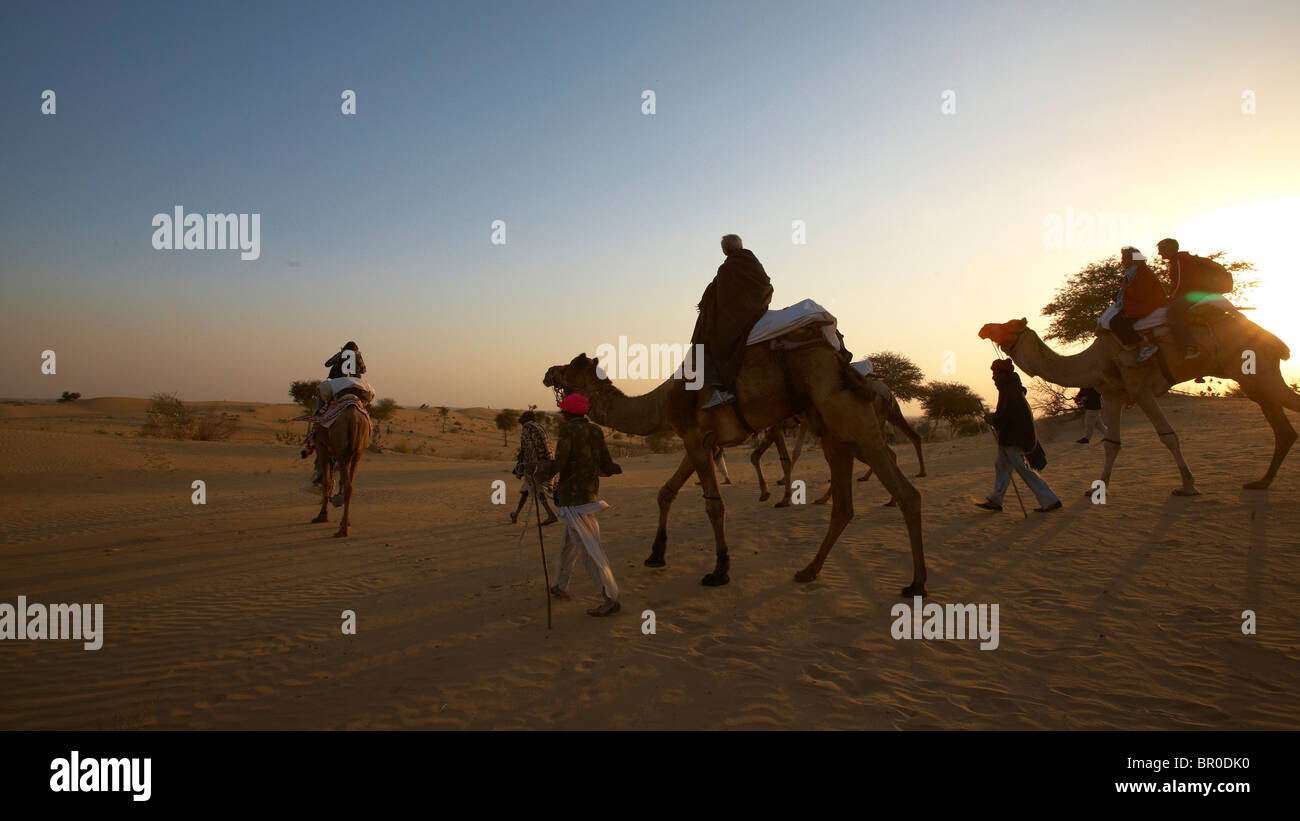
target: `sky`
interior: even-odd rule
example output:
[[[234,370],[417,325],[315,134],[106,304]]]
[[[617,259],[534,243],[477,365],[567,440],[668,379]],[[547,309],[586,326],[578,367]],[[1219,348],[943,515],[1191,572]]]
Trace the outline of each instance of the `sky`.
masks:
[[[930,378],[965,382],[991,397],[983,323],[1024,316],[1043,330],[1040,310],[1068,275],[1132,242],[1153,257],[1158,238],[1174,235],[1192,252],[1223,251],[1259,265],[1256,320],[1300,346],[1300,257],[1289,247],[1300,212],[1300,3],[1269,3],[416,3],[8,4],[0,16],[0,397],[141,396],[168,390],[187,400],[286,401],[289,381],[323,377],[322,363],[348,339],[359,342],[376,392],[406,405],[551,407],[544,369],[604,344],[687,342],[700,296],[722,259],[718,237],[736,232],[764,264],[774,284],[773,308],[812,298],[834,313],[854,354],[893,349],[914,359]],[[244,261],[237,250],[155,250],[153,216],[184,212],[260,214],[260,257]],[[1126,229],[1111,237],[1047,236],[1050,224],[1108,219]],[[654,380],[615,380],[629,394],[650,390]],[[41,373],[43,351],[56,352],[57,373]],[[356,92],[356,114],[342,113],[344,90]],[[43,113],[43,91],[54,91],[55,113]],[[505,244],[493,243],[495,220],[505,222]],[[654,113],[643,113],[644,91],[654,91]]]

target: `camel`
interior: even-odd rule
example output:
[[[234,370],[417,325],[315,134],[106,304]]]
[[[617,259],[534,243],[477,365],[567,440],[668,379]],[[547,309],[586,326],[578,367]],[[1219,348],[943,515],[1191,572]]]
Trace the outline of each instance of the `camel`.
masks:
[[[760,501],[766,501],[770,496],[760,463],[761,456],[772,444],[777,447],[785,477],[776,483],[785,486],[785,496],[774,507],[788,507],[791,503],[791,473],[799,458],[807,430],[807,424],[800,422],[796,425],[796,445],[792,455],[788,453],[785,436],[788,424],[778,425],[763,431],[751,457],[760,485]],[[869,379],[869,383],[875,392],[874,405],[883,435],[886,421],[913,443],[918,457],[919,471],[915,476],[922,479],[926,474],[920,435],[914,431],[906,420],[896,399],[885,383],[878,379]],[[813,504],[827,504],[833,495],[829,487],[823,496],[815,500]],[[870,467],[857,481],[862,482],[869,481],[874,471]],[[893,506],[897,501],[892,498],[884,506]]]
[[[922,540],[920,495],[897,468],[892,449],[885,443],[865,378],[851,369],[829,345],[818,341],[820,330],[804,328],[774,340],[777,348],[765,343],[748,346],[737,381],[735,401],[705,411],[698,409],[702,392],[687,390],[685,380],[672,377],[647,394],[628,398],[597,371],[596,361],[581,353],[567,364],[549,367],[542,382],[560,395],[578,391],[590,400],[589,416],[596,422],[623,432],[643,436],[672,430],[682,439],[686,452],[678,468],[658,494],[659,527],[646,566],[666,566],[667,520],[673,499],[692,474],[698,472],[715,541],[715,567],[701,581],[708,587],[728,584],[730,563],[725,533],[725,509],[711,457],[714,447],[739,445],[755,430],[777,425],[793,415],[806,414],[814,435],[820,436],[832,477],[833,503],[829,527],[814,559],[794,576],[799,583],[815,580],[835,542],[852,517],[852,467],[855,456],[871,466],[891,493],[898,496],[908,532],[913,563],[912,581],[901,591],[904,596],[924,595],[926,578]]]
[[[349,535],[350,516],[350,502],[352,495],[356,470],[362,455],[370,440],[371,422],[359,405],[352,404],[345,408],[328,428],[317,427],[312,439],[316,449],[316,463],[321,471],[322,501],[320,512],[312,523],[327,522],[334,464],[338,465],[340,492],[342,498],[343,518],[334,537],[345,537]]]
[[[1280,362],[1289,358],[1289,348],[1276,336],[1242,316],[1223,300],[1189,310],[1189,326],[1202,352],[1201,357],[1187,361],[1176,350],[1167,326],[1157,326],[1154,335],[1162,354],[1138,366],[1135,352],[1126,350],[1110,331],[1101,331],[1090,347],[1072,356],[1063,356],[1050,349],[1023,319],[984,325],[978,335],[996,343],[1024,372],[1062,386],[1095,388],[1102,394],[1104,423],[1110,431],[1105,435],[1105,462],[1100,478],[1107,486],[1121,445],[1120,436],[1121,413],[1126,403],[1138,405],[1175,459],[1183,483],[1171,492],[1179,496],[1198,495],[1191,471],[1184,460],[1177,435],[1155,401],[1174,384],[1209,375],[1237,381],[1246,395],[1260,407],[1276,438],[1273,457],[1263,478],[1244,484],[1245,489],[1267,489],[1297,436],[1282,409],[1300,412],[1300,396],[1290,389],[1281,375]],[[1243,373],[1248,360],[1256,364],[1252,373]]]

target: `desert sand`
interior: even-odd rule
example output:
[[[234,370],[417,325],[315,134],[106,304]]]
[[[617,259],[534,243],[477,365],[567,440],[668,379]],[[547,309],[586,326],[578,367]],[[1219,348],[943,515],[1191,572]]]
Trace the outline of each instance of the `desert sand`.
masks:
[[[668,568],[644,568],[656,522],[655,494],[678,460],[670,454],[620,458],[626,473],[602,483],[604,541],[622,590],[623,613],[604,620],[586,616],[596,592],[579,568],[572,602],[556,602],[549,632],[536,531],[508,524],[517,486],[509,471],[517,432],[504,448],[487,409],[452,413],[461,432],[443,434],[436,410],[401,410],[386,440],[426,446],[418,453],[366,453],[359,471],[351,538],[332,539],[336,524],[309,524],[318,504],[297,489],[310,472],[298,455],[292,405],[210,404],[241,416],[239,433],[227,443],[139,438],[145,399],[92,399],[70,405],[0,404],[0,499],[0,601],[103,602],[105,646],[87,652],[78,641],[5,641],[0,647],[0,729],[519,728],[558,729],[881,728],[1298,728],[1300,722],[1300,464],[1294,456],[1269,492],[1244,492],[1240,483],[1260,476],[1273,445],[1262,415],[1246,400],[1165,398],[1203,496],[1175,499],[1173,463],[1139,413],[1126,412],[1125,444],[1105,506],[1083,496],[1101,466],[1101,445],[1077,445],[1078,420],[1052,421],[1039,426],[1051,461],[1045,475],[1066,503],[1066,510],[1023,520],[1012,494],[1002,515],[972,508],[992,486],[992,445],[982,436],[927,444],[928,477],[915,481],[923,495],[930,601],[998,603],[1001,646],[985,652],[973,641],[895,641],[890,613],[910,568],[903,525],[878,482],[854,484],[857,513],[816,582],[800,586],[791,577],[816,551],[830,508],[808,504],[781,511],[761,502],[744,451],[730,452],[732,486],[724,487],[733,560],[729,587],[704,589],[698,581],[712,566],[712,544],[697,486],[687,484],[670,520]],[[815,450],[796,469],[815,498],[829,473]],[[491,483],[501,478],[509,488],[509,506],[491,505]],[[1256,610],[1258,635],[1242,635],[1241,614]],[[340,633],[343,610],[356,611],[357,635]],[[207,482],[207,505],[190,503],[195,479]],[[553,562],[563,533],[551,526],[544,531]],[[642,611],[654,610],[657,633],[642,634]],[[914,474],[914,455],[899,446],[900,464]]]

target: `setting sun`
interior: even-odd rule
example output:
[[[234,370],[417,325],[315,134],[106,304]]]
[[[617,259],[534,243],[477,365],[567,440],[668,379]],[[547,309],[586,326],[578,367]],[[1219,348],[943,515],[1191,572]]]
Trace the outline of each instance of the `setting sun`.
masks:
[[[1209,212],[1184,224],[1173,234],[1186,250],[1203,255],[1223,250],[1228,258],[1254,262],[1256,270],[1244,276],[1258,279],[1260,285],[1250,292],[1243,302],[1254,309],[1247,314],[1252,320],[1275,333],[1292,346],[1300,345],[1300,319],[1291,308],[1300,300],[1300,253],[1293,238],[1295,229],[1300,222],[1300,198],[1287,198],[1241,204]],[[1283,364],[1283,371],[1290,378],[1300,374],[1300,362],[1294,359]]]

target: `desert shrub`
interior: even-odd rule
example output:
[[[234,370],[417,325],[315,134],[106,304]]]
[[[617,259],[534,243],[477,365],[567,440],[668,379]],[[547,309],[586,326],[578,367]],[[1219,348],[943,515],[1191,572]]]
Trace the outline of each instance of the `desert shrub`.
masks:
[[[57,401],[59,403],[69,403],[75,401],[81,397],[80,393],[69,392],[65,391]]]
[[[142,427],[142,434],[150,437],[183,439],[190,438],[194,431],[196,424],[193,411],[185,406],[174,393],[156,393],[151,396],[149,405],[146,411],[148,419]]]
[[[412,449],[409,444],[409,443],[404,440],[392,446],[392,451],[403,454],[408,454],[412,453]]]
[[[1030,405],[1040,416],[1051,417],[1066,415],[1082,407],[1073,403],[1072,392],[1078,389],[1067,389],[1036,377],[1030,387]]]
[[[192,438],[199,441],[225,441],[230,439],[238,428],[238,414],[210,411],[197,417]]]
[[[384,398],[372,403],[368,407],[368,411],[373,421],[378,422],[383,422],[392,419],[399,407],[394,399],[390,398]]]

